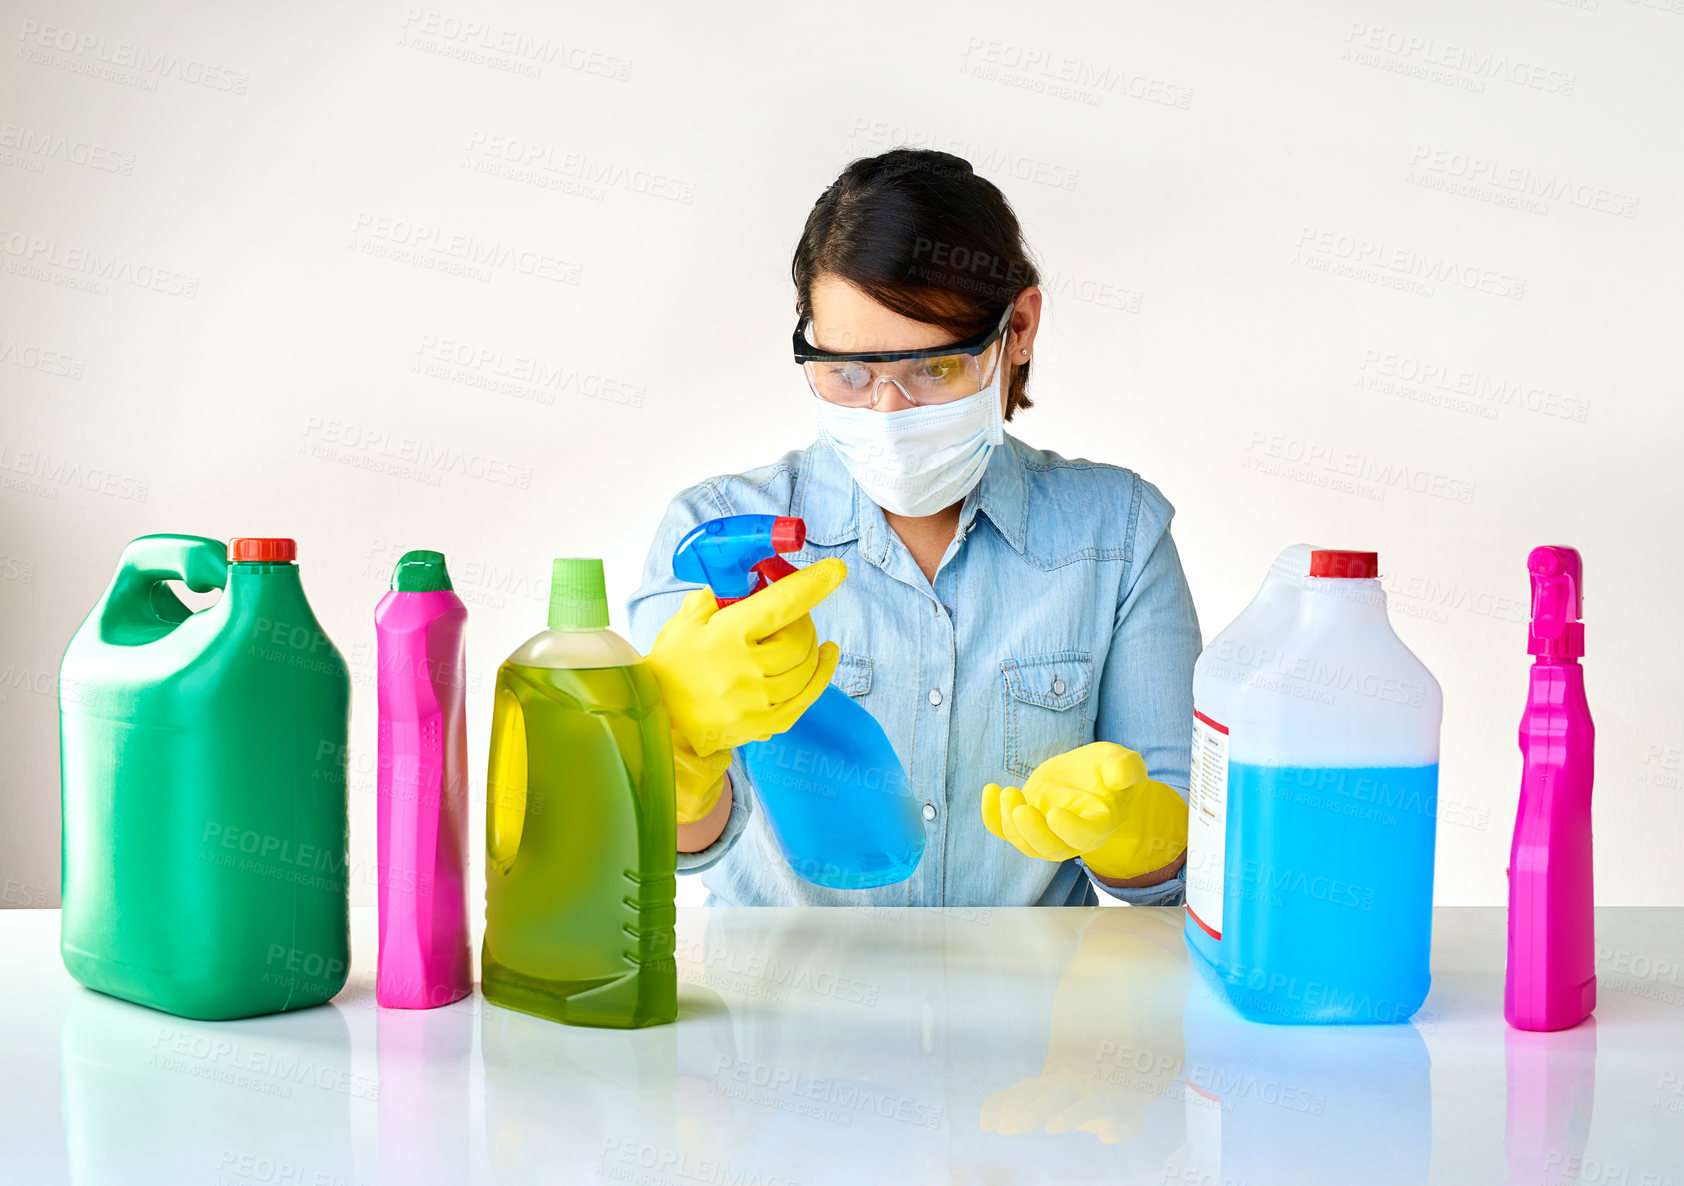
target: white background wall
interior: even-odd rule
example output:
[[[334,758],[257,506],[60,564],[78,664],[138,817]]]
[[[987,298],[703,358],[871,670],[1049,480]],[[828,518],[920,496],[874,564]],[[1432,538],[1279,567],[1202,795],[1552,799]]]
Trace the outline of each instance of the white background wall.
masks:
[[[484,680],[469,704],[476,778],[483,778],[489,685],[498,659],[543,623],[549,557],[601,554],[618,625],[660,509],[682,484],[767,461],[813,435],[809,397],[789,356],[789,254],[811,201],[849,159],[908,141],[966,154],[1012,198],[1050,280],[1030,411],[1013,428],[1034,445],[1131,466],[1164,489],[1207,637],[1241,609],[1278,547],[1302,539],[1379,550],[1398,630],[1439,676],[1446,697],[1437,897],[1445,904],[1502,902],[1525,682],[1525,553],[1541,541],[1578,545],[1588,565],[1589,690],[1600,733],[1596,815],[1601,902],[1684,904],[1680,795],[1681,382],[1684,0],[1209,3],[927,6],[852,2],[819,16],[795,6],[464,4],[129,5],[5,0],[0,9],[0,722],[0,880],[7,906],[57,902],[56,664],[130,537],[156,531],[297,536],[308,594],[356,674],[352,815],[358,902],[373,901],[373,609],[401,550],[441,547],[471,611],[470,649]],[[494,260],[452,275],[462,243]],[[508,378],[535,363],[562,378],[552,385]]]

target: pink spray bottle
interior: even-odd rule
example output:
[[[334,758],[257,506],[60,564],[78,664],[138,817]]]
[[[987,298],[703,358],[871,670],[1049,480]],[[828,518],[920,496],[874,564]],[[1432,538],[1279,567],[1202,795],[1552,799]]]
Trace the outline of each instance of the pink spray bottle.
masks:
[[[376,1002],[387,1008],[433,1008],[466,996],[472,988],[466,900],[467,758],[465,728],[465,607],[453,590],[441,552],[420,550],[405,553],[394,572],[391,589],[376,609],[379,718],[379,757],[377,790],[379,943]]]
[[[1517,1030],[1550,1031],[1576,1026],[1593,1012],[1596,997],[1591,809],[1595,732],[1586,699],[1580,658],[1584,652],[1581,557],[1573,547],[1540,546],[1527,557],[1532,589],[1529,653],[1535,656],[1519,739],[1523,757],[1523,777],[1510,861],[1505,1018]]]

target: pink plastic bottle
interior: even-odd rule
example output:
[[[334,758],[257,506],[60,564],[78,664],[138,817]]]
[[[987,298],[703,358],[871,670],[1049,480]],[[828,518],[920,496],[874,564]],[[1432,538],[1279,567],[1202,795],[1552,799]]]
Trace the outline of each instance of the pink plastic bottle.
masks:
[[[465,885],[467,810],[464,629],[467,610],[452,589],[442,553],[422,550],[405,553],[394,572],[391,589],[376,609],[379,717],[378,816],[379,940],[376,1000],[388,1008],[433,1008],[466,996],[472,988]]]
[[[1527,560],[1533,594],[1529,653],[1535,656],[1519,739],[1523,757],[1523,777],[1509,869],[1508,945],[1504,1016],[1512,1027],[1538,1032],[1574,1027],[1593,1012],[1596,997],[1591,806],[1595,734],[1583,683],[1582,560],[1571,547],[1544,546],[1533,549]]]

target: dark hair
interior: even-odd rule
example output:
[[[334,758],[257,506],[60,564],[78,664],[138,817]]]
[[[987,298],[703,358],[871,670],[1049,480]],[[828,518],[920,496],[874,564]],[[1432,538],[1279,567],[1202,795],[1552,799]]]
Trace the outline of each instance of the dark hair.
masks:
[[[874,157],[853,160],[819,197],[807,219],[791,265],[799,312],[810,316],[812,287],[819,275],[832,274],[853,284],[877,303],[915,321],[941,327],[961,340],[992,326],[1023,288],[1039,284],[1039,273],[1028,254],[1017,217],[1002,192],[958,156],[936,150],[897,148]],[[1029,363],[1016,368],[1006,402],[1005,417],[1032,403],[1025,393]]]

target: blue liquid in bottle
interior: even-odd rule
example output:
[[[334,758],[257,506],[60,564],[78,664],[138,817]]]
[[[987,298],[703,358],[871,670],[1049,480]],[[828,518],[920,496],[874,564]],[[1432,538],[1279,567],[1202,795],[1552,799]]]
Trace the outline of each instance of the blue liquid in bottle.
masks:
[[[925,843],[924,827],[901,765],[885,733],[870,713],[833,685],[820,696],[791,729],[768,740],[742,746],[743,759],[773,830],[793,870],[808,881],[833,889],[866,889],[897,883],[912,875],[921,858]]]
[[[1280,1023],[1379,1023],[1407,1021],[1427,995],[1438,766],[1337,768],[1230,763],[1220,943],[1189,916],[1185,929],[1194,962],[1213,989],[1250,1020]]]

